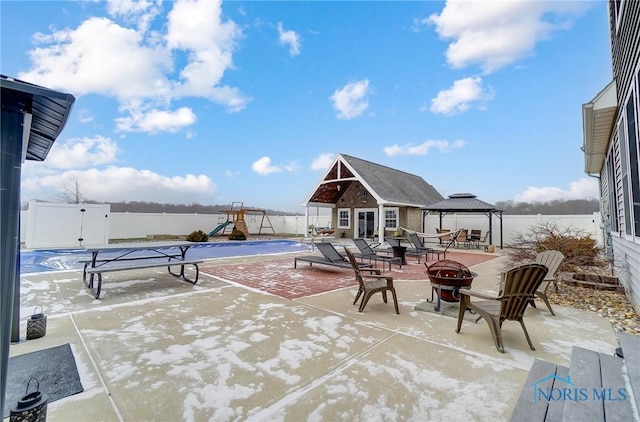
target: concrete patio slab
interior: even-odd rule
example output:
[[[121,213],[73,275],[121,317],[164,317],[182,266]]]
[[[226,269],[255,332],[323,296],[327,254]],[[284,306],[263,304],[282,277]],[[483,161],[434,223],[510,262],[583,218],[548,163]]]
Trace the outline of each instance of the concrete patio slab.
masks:
[[[461,333],[456,334],[454,317],[413,309],[431,295],[427,280],[396,280],[401,315],[394,314],[392,303],[384,304],[379,295],[373,297],[362,314],[352,302],[356,291],[355,285],[293,300],[204,274],[196,286],[175,279],[161,269],[119,273],[105,282],[104,297],[97,301],[82,284],[79,271],[23,275],[22,280],[21,333],[25,332],[26,320],[37,304],[43,305],[48,318],[47,334],[43,338],[11,344],[11,356],[70,342],[85,391],[49,404],[48,421],[125,420],[153,420],[216,421],[239,420],[271,421],[276,420],[508,420],[534,358],[567,365],[574,344],[611,355],[618,344],[610,322],[595,314],[556,306],[557,316],[553,317],[542,307],[528,309],[524,319],[536,350],[530,350],[519,324],[506,321],[503,330],[506,354],[495,350],[486,322],[464,322]],[[472,288],[496,289],[503,264],[499,258],[472,267],[479,274]],[[208,262],[204,266],[227,265],[231,262],[256,262],[245,259]]]

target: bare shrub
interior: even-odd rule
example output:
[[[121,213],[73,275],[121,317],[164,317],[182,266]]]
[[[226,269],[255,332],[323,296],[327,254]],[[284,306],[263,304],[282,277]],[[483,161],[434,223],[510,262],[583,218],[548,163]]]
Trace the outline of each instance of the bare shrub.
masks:
[[[597,246],[596,240],[584,232],[572,226],[562,228],[553,222],[546,221],[530,226],[527,233],[516,232],[513,242],[508,245],[509,249],[508,256],[509,266],[515,266],[527,262],[535,261],[537,253],[547,250],[557,250],[564,254],[565,258],[558,271],[565,272],[574,272],[580,268],[589,267],[603,267],[607,266],[602,249]]]

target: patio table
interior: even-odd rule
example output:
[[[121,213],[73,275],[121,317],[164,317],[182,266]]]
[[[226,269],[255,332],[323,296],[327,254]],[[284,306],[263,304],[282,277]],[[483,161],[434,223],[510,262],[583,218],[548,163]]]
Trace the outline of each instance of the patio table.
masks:
[[[198,265],[203,260],[193,260],[187,259],[187,252],[194,243],[186,241],[168,241],[164,242],[141,242],[84,246],[86,250],[91,253],[91,258],[79,262],[84,263],[83,274],[83,284],[90,289],[96,299],[100,296],[103,272],[119,271],[166,266],[169,274],[183,279],[193,284],[197,283],[199,274]],[[195,269],[195,279],[188,278],[185,272],[185,265],[193,265]],[[180,272],[171,271],[171,266],[180,266]],[[97,283],[95,279],[97,274]]]

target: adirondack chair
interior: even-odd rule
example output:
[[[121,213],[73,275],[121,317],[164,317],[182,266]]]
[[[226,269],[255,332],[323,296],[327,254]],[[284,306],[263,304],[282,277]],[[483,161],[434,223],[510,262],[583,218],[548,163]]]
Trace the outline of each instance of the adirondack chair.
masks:
[[[381,274],[379,269],[365,268],[359,266],[353,253],[346,247],[344,249],[348,260],[351,264],[358,282],[359,288],[353,303],[356,304],[359,298],[362,297],[358,312],[362,312],[373,294],[380,292],[382,295],[384,303],[387,303],[387,290],[392,294],[396,314],[399,314],[399,309],[396,292],[393,283],[393,277]]]
[[[557,291],[557,276],[556,274],[565,257],[562,253],[556,250],[547,250],[537,254],[536,259],[536,263],[541,264],[547,267],[548,272],[543,281],[536,291],[535,296],[543,300],[551,314],[555,316],[547,296],[547,291],[552,283]],[[529,303],[534,307],[536,307],[534,299]]]
[[[472,290],[459,290],[460,302],[456,333],[460,332],[466,310],[475,311],[479,317],[485,319],[491,332],[495,346],[499,352],[504,353],[504,346],[501,331],[502,323],[506,320],[519,321],[531,350],[535,350],[523,321],[523,315],[529,303],[533,300],[536,290],[542,282],[548,271],[544,265],[532,263],[513,268],[504,274],[504,281],[497,296]],[[476,297],[484,300],[471,302],[471,297]]]

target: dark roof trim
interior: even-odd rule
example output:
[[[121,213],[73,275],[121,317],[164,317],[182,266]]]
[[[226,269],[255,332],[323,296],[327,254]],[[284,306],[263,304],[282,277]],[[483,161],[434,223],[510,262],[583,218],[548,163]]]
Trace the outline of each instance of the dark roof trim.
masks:
[[[53,144],[62,131],[68,119],[75,100],[75,96],[56,91],[3,75],[0,75],[0,82],[2,102],[2,111],[10,111],[32,115],[29,129],[27,149],[25,158],[29,160],[44,161]]]
[[[423,208],[423,210],[429,211],[450,212],[503,212],[495,207],[496,206],[477,199],[475,195],[467,193],[455,194],[451,195],[446,199],[442,201]]]

